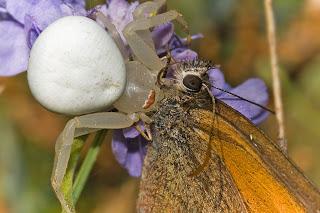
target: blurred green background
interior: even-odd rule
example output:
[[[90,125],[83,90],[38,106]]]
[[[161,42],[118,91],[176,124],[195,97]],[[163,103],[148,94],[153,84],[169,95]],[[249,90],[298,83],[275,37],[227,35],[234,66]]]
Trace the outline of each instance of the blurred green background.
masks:
[[[0,187],[0,212],[21,212],[25,213],[50,212],[60,212],[60,207],[52,192],[50,185],[50,175],[53,163],[54,143],[57,136],[63,128],[67,118],[47,111],[34,100],[29,92],[25,73],[14,78],[0,78]],[[279,59],[282,73],[283,93],[287,134],[289,146],[289,154],[297,164],[316,185],[320,186],[320,127],[320,46],[320,0],[275,0],[274,4],[278,29],[278,43]],[[265,28],[263,1],[251,0],[168,0],[169,8],[177,10],[184,14],[188,22],[192,33],[202,32],[205,38],[193,42],[193,47],[199,54],[203,58],[209,59],[220,65],[226,76],[227,81],[234,86],[251,77],[258,76],[264,79],[270,88],[271,82],[268,49]],[[110,149],[110,141],[106,139],[98,160],[77,206],[80,212],[133,212],[137,193],[138,179],[131,178],[115,161]],[[260,126],[275,140],[277,133],[275,117],[271,116]],[[91,0],[91,6],[98,2]],[[271,100],[270,107],[274,105]]]

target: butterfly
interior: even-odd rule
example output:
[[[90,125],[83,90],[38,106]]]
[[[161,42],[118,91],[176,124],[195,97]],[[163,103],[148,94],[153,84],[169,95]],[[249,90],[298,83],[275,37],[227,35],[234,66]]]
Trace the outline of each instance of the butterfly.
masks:
[[[157,108],[150,115],[153,120],[151,127],[153,142],[149,144],[144,163],[137,206],[138,212],[320,212],[320,192],[279,148],[272,140],[246,118],[238,112],[211,95],[208,89],[210,85],[207,72],[211,65],[205,61],[199,60],[195,62],[184,62],[176,67],[176,79],[167,79],[163,78],[160,87],[163,97],[159,102]]]

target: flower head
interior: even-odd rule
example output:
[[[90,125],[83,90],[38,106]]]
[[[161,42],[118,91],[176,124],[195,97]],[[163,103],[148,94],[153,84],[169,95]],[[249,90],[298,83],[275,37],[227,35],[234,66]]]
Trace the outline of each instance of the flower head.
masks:
[[[39,0],[35,1],[25,0],[0,0],[0,41],[6,41],[0,43],[0,76],[11,76],[25,71],[27,68],[29,53],[31,47],[38,36],[47,26],[59,18],[69,15],[85,15],[86,13],[84,6],[84,0]]]

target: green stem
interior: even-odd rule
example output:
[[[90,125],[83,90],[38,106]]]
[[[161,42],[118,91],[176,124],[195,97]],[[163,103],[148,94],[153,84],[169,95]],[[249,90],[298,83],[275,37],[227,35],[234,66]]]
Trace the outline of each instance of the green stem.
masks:
[[[68,204],[74,208],[72,193],[73,187],[72,188],[74,176],[78,162],[80,158],[80,153],[85,142],[87,138],[87,135],[84,136],[81,136],[74,139],[71,150],[70,157],[68,165],[65,176],[64,175],[63,181],[61,186],[61,190],[63,193]],[[65,210],[61,212],[65,213]]]
[[[97,158],[102,142],[103,142],[107,132],[107,130],[102,130],[98,132],[97,132],[93,142],[90,147],[82,164],[77,175],[73,185],[73,199],[74,205],[76,204],[82,192],[86,182]]]

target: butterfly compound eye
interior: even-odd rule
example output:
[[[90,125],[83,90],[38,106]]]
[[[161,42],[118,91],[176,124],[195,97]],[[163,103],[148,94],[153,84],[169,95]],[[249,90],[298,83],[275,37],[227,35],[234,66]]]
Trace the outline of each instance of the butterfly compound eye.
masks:
[[[193,75],[186,75],[183,79],[183,84],[186,88],[188,91],[193,92],[199,92],[201,90],[202,84],[202,80],[199,76]]]

